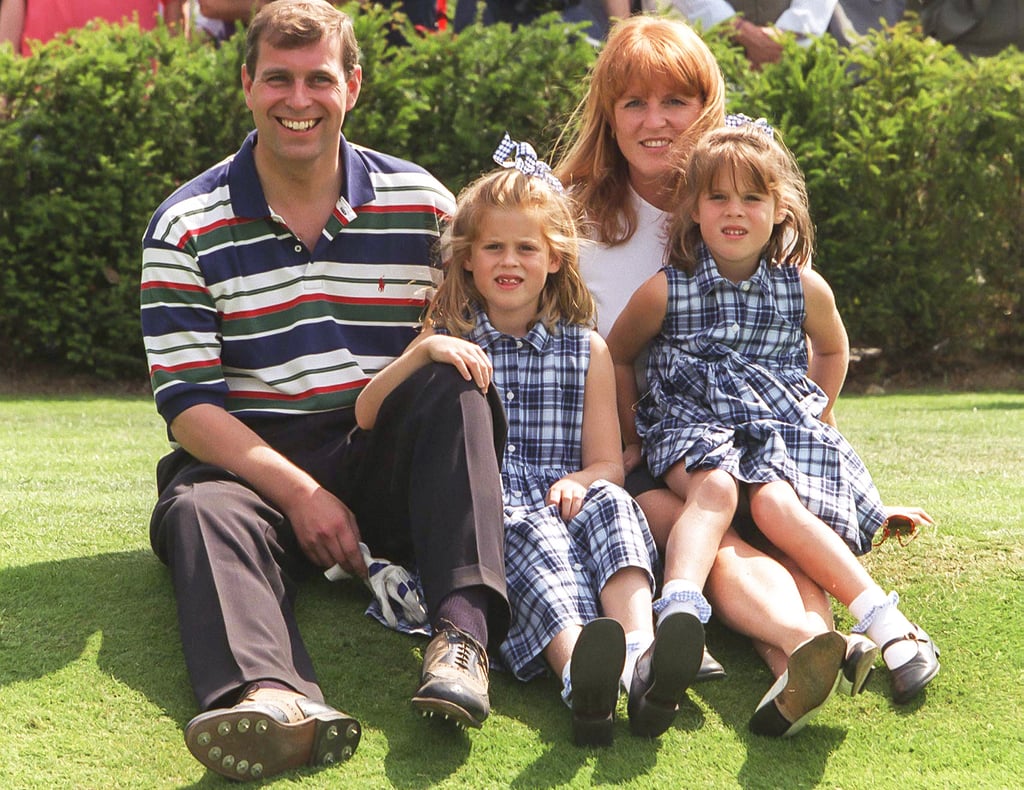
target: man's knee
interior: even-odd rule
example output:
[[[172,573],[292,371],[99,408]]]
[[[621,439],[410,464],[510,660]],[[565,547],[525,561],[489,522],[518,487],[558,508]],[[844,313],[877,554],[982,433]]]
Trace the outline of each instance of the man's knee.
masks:
[[[258,509],[267,507],[254,492],[238,482],[223,480],[214,480],[179,484],[164,492],[154,511],[151,522],[151,535],[154,551],[166,563],[176,550],[193,548],[211,541],[241,540],[243,535],[266,521],[266,514],[259,516]]]
[[[492,433],[496,447],[503,446],[506,428],[504,413],[496,388],[492,385],[485,394],[473,381],[468,381],[451,365],[443,363],[432,363],[416,371],[389,395],[382,406],[378,424],[385,420],[396,420],[403,423],[403,418],[424,421],[430,426],[453,422],[465,426],[471,431],[479,430]]]

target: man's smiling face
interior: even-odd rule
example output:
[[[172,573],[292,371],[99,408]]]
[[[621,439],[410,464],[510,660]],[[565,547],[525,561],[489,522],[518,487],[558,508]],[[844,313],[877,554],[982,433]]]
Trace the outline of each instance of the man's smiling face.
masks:
[[[258,135],[258,156],[265,161],[273,160],[275,166],[304,167],[326,159],[336,161],[340,131],[346,114],[356,103],[361,83],[361,68],[356,66],[351,76],[346,79],[342,66],[341,41],[336,37],[328,37],[308,47],[286,49],[274,47],[266,43],[261,46],[254,75],[243,66],[242,81],[247,105],[252,112]]]

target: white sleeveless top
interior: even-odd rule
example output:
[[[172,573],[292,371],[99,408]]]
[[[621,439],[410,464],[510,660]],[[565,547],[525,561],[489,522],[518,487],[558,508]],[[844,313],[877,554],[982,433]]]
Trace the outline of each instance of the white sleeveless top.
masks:
[[[666,235],[665,227],[669,214],[648,203],[630,187],[629,196],[637,212],[637,229],[631,238],[622,244],[611,246],[596,242],[585,242],[581,245],[580,258],[581,273],[597,304],[597,330],[602,337],[606,337],[615,321],[637,288],[660,269],[664,262]]]

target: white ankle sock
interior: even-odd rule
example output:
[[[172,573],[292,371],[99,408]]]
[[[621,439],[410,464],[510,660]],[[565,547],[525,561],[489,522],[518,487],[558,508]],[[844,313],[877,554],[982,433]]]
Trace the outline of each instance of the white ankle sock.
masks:
[[[562,701],[571,709],[571,659],[569,659],[564,666],[562,673],[562,678],[563,688],[561,692]]]
[[[686,612],[695,616],[703,623],[707,623],[711,615],[711,607],[704,596],[700,587],[689,581],[681,579],[673,579],[664,585],[661,596],[654,604],[658,625],[667,616],[676,612]]]
[[[653,634],[640,630],[629,632],[626,636],[626,654],[621,681],[623,687],[628,694],[637,660],[646,651],[653,641]]]
[[[859,633],[864,633],[882,648],[890,640],[905,636],[915,631],[914,627],[898,608],[899,597],[894,591],[887,597],[879,586],[863,591],[850,605],[849,610],[859,621],[853,630]],[[916,643],[910,640],[896,643],[883,653],[883,658],[888,668],[895,669],[915,657],[918,651]]]

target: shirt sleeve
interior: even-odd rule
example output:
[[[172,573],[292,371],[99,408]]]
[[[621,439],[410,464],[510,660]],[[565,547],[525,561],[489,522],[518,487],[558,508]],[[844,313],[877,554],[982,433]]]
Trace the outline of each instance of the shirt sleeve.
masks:
[[[776,21],[775,26],[780,29],[804,36],[820,36],[826,31],[837,4],[838,0],[793,0],[788,9],[782,13]]]
[[[154,238],[152,229],[160,220],[155,220],[144,240],[140,296],[140,317],[150,379],[158,411],[168,425],[182,412],[194,405],[205,403],[224,406],[227,390],[220,359],[220,329],[217,308],[204,280],[196,257],[187,250]]]
[[[692,23],[699,23],[706,30],[731,17],[737,13],[735,9],[730,3],[723,0],[672,0],[672,4]]]

